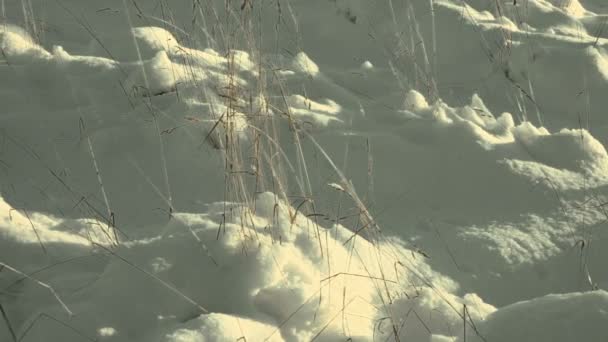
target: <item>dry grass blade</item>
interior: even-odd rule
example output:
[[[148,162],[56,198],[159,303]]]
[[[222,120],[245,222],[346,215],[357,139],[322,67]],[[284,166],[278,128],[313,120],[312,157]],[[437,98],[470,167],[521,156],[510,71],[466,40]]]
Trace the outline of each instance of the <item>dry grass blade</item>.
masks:
[[[317,340],[335,319],[342,314],[345,310],[356,298],[357,297],[353,298],[334,315],[317,333],[314,337],[310,340],[311,342]]]
[[[12,338],[13,342],[18,342],[18,340],[15,332],[10,321],[6,312],[4,308],[0,302],[0,312]]]
[[[104,246],[96,243],[92,243],[97,247],[102,249],[113,256],[127,264],[133,268],[149,277],[158,282],[164,287],[168,289],[172,292],[176,294],[199,309],[204,313],[208,313],[210,312],[200,304],[170,284],[153,274],[138,266],[115,252]]]
[[[97,339],[91,338],[93,337],[88,336],[81,331],[63,321],[60,320],[45,313],[40,313],[27,327],[23,332],[17,341],[18,342],[22,341],[29,333],[36,323],[37,323],[43,318],[48,319],[70,330],[84,339],[88,341],[97,342]]]
[[[47,251],[42,241],[38,231],[30,217],[27,210],[23,209],[20,210],[22,210],[24,215],[28,221],[32,229],[41,248],[45,255],[46,253],[47,255]],[[12,219],[11,212],[14,211],[18,211],[21,209],[16,209],[14,208],[9,210],[9,219],[13,220]]]
[[[45,271],[64,264],[83,259],[93,257],[99,256],[94,254],[88,255],[77,256],[70,258],[54,263],[30,273],[26,276],[24,276],[14,281],[4,288],[4,290],[10,290],[14,286],[22,282],[30,277],[34,276],[34,275]]]
[[[389,282],[394,284],[398,284],[398,282],[377,277],[375,277],[368,275],[360,274],[356,274],[344,272],[339,272],[328,277],[321,279],[321,282],[327,281],[333,278],[340,276],[348,276],[365,278],[375,280],[380,280]]]
[[[0,266],[2,266],[13,272],[18,274],[28,279],[33,281],[39,285],[47,289],[52,294],[62,307],[66,311],[70,317],[74,315],[73,313],[65,303],[59,296],[53,287],[37,279],[30,276],[25,273],[18,270],[0,261]]]
[[[117,231],[114,226],[114,214],[111,209],[108,198],[103,181],[102,175],[98,165],[96,155],[95,155],[92,143],[90,136],[85,127],[84,121],[81,116],[79,122],[81,131],[83,132],[86,137],[86,139],[89,151],[93,164],[97,179],[103,199],[104,203],[106,207],[108,220],[107,224],[108,228],[113,232],[113,243],[117,245],[120,243],[118,236]]]

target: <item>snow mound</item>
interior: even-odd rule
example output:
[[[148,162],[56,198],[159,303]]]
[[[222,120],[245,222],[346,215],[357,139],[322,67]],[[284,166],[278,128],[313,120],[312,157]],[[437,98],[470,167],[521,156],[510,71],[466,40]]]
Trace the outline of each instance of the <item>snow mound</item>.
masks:
[[[266,340],[272,342],[284,341],[280,336],[276,335],[268,339],[265,339],[271,335],[274,328],[272,326],[251,320],[223,314],[210,314],[201,316],[186,323],[180,326],[178,330],[168,333],[162,341],[169,342],[231,342],[246,338],[247,340],[258,341]]]
[[[299,52],[295,57],[293,61],[293,66],[294,70],[301,72],[314,77],[319,74],[319,67],[303,52]]]
[[[290,108],[290,113],[304,121],[309,121],[314,125],[327,126],[332,122],[343,122],[338,116],[342,109],[340,105],[330,99],[326,99],[324,104],[306,98],[300,95],[292,95],[286,100]]]
[[[59,243],[63,243],[84,246],[89,246],[91,242],[84,238],[58,230],[54,230],[62,223],[62,220],[49,216],[37,213],[31,213],[26,210],[21,210],[13,207],[7,203],[0,196],[0,234],[3,244],[9,240],[20,244]],[[8,251],[3,251],[0,255],[7,253],[8,256]]]
[[[573,0],[295,1],[258,6],[256,1],[171,3],[108,1],[106,9],[77,0],[62,0],[66,7],[41,0],[2,3],[2,18],[26,28],[0,23],[0,104],[0,188],[4,199],[0,203],[0,261],[23,272],[0,269],[0,297],[4,319],[28,340],[141,342],[154,341],[365,341],[399,339],[417,341],[549,341],[591,339],[605,340],[606,292],[576,292],[606,287],[608,174],[607,144],[608,38],[605,0]],[[292,198],[295,182],[310,196],[298,206],[260,189],[272,176],[259,168],[260,159],[276,160],[294,158],[270,170],[287,176],[283,197]],[[361,207],[346,204],[344,187],[352,181],[385,235],[361,228]],[[225,181],[234,175],[255,176],[255,193],[246,204],[217,202],[234,185],[243,190],[254,184]],[[121,246],[113,246],[106,211],[123,231]],[[6,324],[0,323],[0,341],[12,340]],[[343,173],[338,175],[324,156],[332,157]],[[56,297],[61,297],[75,315],[71,318]],[[241,165],[226,163],[228,155],[237,155]]]
[[[552,5],[562,10],[573,17],[578,18],[584,17],[587,13],[586,9],[583,6],[578,0],[548,0]]]
[[[608,322],[608,294],[604,290],[584,293],[572,293],[546,296],[528,301],[516,303],[499,309],[488,316],[486,320],[477,324],[480,334],[484,340],[472,333],[466,341],[484,341],[511,342],[518,341],[525,342],[529,341],[540,342],[561,342],[582,340],[589,341],[603,341],[608,339],[608,332],[605,327]]]
[[[89,337],[108,327],[112,328],[114,340],[223,341],[244,337],[248,340],[305,341],[317,337],[324,341],[346,338],[369,340],[377,333],[379,321],[383,335],[388,325],[403,326],[406,312],[415,312],[421,319],[442,332],[459,330],[457,307],[465,303],[469,306],[473,317],[481,320],[495,309],[472,294],[461,298],[453,294],[458,288],[453,281],[432,271],[418,252],[403,248],[397,239],[372,244],[341,226],[322,227],[284,203],[278,201],[272,193],[264,193],[257,198],[255,213],[235,204],[230,211],[234,214],[220,225],[223,216],[222,205],[212,206],[207,214],[176,213],[160,237],[129,242],[107,254],[109,250],[101,249],[96,252],[107,255],[105,266],[92,283],[65,301],[75,314],[70,322]],[[34,339],[44,336],[63,341],[67,332],[42,325],[28,334]],[[428,329],[416,323],[416,327],[409,327],[402,332],[403,337],[430,338]],[[11,311],[34,307],[26,288],[22,300],[5,303]],[[45,312],[58,317],[64,314],[60,306],[49,301]],[[12,321],[17,328],[29,322],[27,311],[21,311],[25,321]],[[139,332],[152,325],[159,328],[144,337]],[[56,279],[62,279],[62,272],[55,272]]]
[[[19,64],[31,62],[35,60],[48,60],[52,56],[48,52],[38,45],[26,31],[16,26],[0,23],[0,46],[3,56],[7,58],[9,63],[15,63]]]

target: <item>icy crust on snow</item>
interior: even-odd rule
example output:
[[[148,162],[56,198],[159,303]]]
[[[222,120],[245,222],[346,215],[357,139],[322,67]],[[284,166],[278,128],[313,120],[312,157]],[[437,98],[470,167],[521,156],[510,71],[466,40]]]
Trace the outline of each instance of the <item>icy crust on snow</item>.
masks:
[[[431,270],[422,255],[404,248],[397,240],[388,240],[374,245],[341,226],[321,227],[301,214],[294,214],[296,209],[276,201],[274,194],[264,193],[257,198],[255,213],[236,205],[230,210],[233,214],[221,227],[223,204],[211,206],[206,214],[176,213],[173,220],[163,228],[163,238],[145,240],[115,249],[109,254],[96,250],[105,263],[99,274],[72,280],[70,288],[78,288],[81,282],[88,281],[89,285],[74,293],[61,288],[56,288],[75,315],[69,322],[86,336],[98,334],[111,341],[224,341],[244,337],[248,340],[308,341],[316,337],[323,342],[349,337],[359,341],[371,341],[374,336],[392,336],[394,324],[401,338],[420,340],[428,339],[432,333],[457,335],[461,325],[459,310],[466,303],[472,320],[479,322],[496,309],[472,293],[461,297],[454,294],[458,287],[453,281]],[[6,307],[20,312],[21,321],[13,319],[13,324],[20,330],[33,319],[39,303],[31,302],[29,292],[35,290],[35,284],[24,283],[19,298],[7,299]],[[32,341],[44,337],[67,341],[71,332],[53,328],[50,322],[41,322],[27,334]],[[57,319],[66,315],[60,306],[47,297],[43,311]],[[54,272],[56,286],[68,286],[62,279],[80,266],[74,265]],[[19,260],[19,267],[30,268],[27,260]]]

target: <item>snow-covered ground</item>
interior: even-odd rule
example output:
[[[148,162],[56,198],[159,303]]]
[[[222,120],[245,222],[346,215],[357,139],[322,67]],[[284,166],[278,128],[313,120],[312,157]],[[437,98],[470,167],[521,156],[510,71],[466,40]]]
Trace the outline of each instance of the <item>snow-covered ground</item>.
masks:
[[[608,341],[608,151],[608,5],[602,0],[203,0],[181,1],[154,0],[0,0],[0,341],[155,341],[178,342],[221,341],[536,341]]]

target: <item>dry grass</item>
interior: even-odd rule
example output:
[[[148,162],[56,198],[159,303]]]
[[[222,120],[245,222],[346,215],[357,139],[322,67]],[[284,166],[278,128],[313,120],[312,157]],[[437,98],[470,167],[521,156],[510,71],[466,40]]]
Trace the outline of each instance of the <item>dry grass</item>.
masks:
[[[123,12],[131,27],[133,14],[151,25],[160,23],[193,47],[212,47],[228,60],[226,84],[210,85],[193,77],[192,83],[200,90],[201,102],[210,103],[212,124],[202,125],[198,119],[166,129],[161,128],[159,121],[160,112],[155,109],[150,88],[138,41],[133,37],[145,83],[137,86],[144,90],[136,92],[145,96],[136,97],[120,84],[132,108],[142,103],[148,110],[159,140],[159,157],[164,184],[160,186],[148,179],[136,162],[131,161],[142,177],[166,203],[169,216],[176,210],[171,185],[165,139],[180,127],[192,124],[207,127],[200,141],[221,156],[224,181],[222,199],[224,203],[223,221],[218,228],[217,239],[222,239],[227,221],[240,222],[243,253],[248,254],[247,247],[251,241],[260,242],[253,224],[258,194],[267,191],[275,193],[275,210],[282,203],[290,204],[295,197],[299,204],[286,206],[293,226],[299,214],[311,218],[314,226],[308,228],[328,266],[327,273],[319,281],[319,289],[276,327],[275,334],[306,305],[317,299],[319,308],[324,302],[323,289],[333,287],[332,280],[339,277],[364,277],[373,283],[381,303],[379,310],[387,315],[378,322],[389,323],[394,341],[398,341],[408,317],[396,317],[394,306],[397,296],[389,287],[399,282],[388,275],[392,270],[384,270],[385,256],[380,247],[385,240],[380,226],[369,208],[374,192],[374,170],[372,146],[368,138],[366,143],[367,163],[367,192],[362,198],[352,182],[308,129],[307,125],[294,116],[287,100],[292,91],[277,73],[279,67],[265,61],[261,41],[272,37],[262,37],[261,22],[265,19],[254,1],[246,0],[239,4],[226,0],[222,11],[208,1],[192,0],[193,16],[191,22],[180,25],[174,21],[168,1],[159,1],[162,17],[145,14],[136,1],[123,0]],[[306,152],[312,149],[331,168],[331,177],[337,180],[333,187],[340,192],[336,213],[324,215],[336,224],[346,219],[341,213],[343,207],[354,207],[352,234],[343,244],[350,252],[348,263],[354,258],[360,258],[353,241],[362,237],[374,245],[375,260],[370,261],[380,272],[380,277],[367,268],[367,275],[344,272],[332,273],[331,264],[332,247],[328,241],[329,230],[323,230],[317,220],[321,215],[317,210],[318,196],[310,181],[310,158]],[[398,35],[398,17],[390,1],[398,50],[384,44],[391,69],[403,89],[423,88],[430,99],[438,99],[437,74],[437,41],[435,26],[434,0],[429,0],[433,23],[432,49],[429,55],[411,2],[406,9],[410,23],[407,35]],[[51,168],[47,169],[68,191],[85,209],[86,213],[99,221],[99,225],[110,244],[103,245],[91,240],[98,250],[129,265],[135,272],[141,272],[203,313],[208,310],[171,284],[120,255],[117,248],[129,237],[119,238],[120,233],[103,180],[93,144],[82,118],[80,124],[82,139],[86,142],[105,209],[100,210],[84,196],[64,182]],[[277,0],[275,34],[277,53],[280,33],[289,25],[296,49],[301,52],[302,46],[297,17],[288,0]],[[237,81],[241,66],[235,50],[246,51],[256,65],[257,78],[244,86]],[[323,324],[312,340],[319,338],[340,315],[345,322],[345,311],[354,299],[346,301],[347,286],[343,286],[342,309]],[[48,289],[70,316],[71,311],[51,286],[0,262],[4,267]],[[30,0],[21,0],[28,32],[38,33]],[[440,290],[416,270],[394,259],[395,275],[399,265],[444,298]],[[87,22],[57,1],[99,43],[109,57],[113,56]],[[90,338],[55,318],[42,314],[27,327],[24,334],[41,318],[46,318],[68,327],[86,339]],[[475,326],[467,312],[452,307],[462,317],[464,326]],[[206,245],[190,230],[206,255],[217,265],[218,261],[211,256]],[[19,341],[1,305],[0,310],[14,340]],[[282,147],[286,144],[293,144],[296,152],[291,156]],[[245,129],[238,129],[238,123],[244,116],[248,125]],[[187,55],[184,62],[194,70],[192,57]],[[171,90],[181,102],[179,86]],[[425,326],[424,321],[413,309],[412,313]],[[240,203],[240,211],[227,203]],[[267,105],[254,106],[255,98]],[[321,212],[330,212],[330,208],[322,208]],[[286,130],[289,136],[280,136]]]

